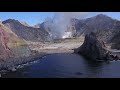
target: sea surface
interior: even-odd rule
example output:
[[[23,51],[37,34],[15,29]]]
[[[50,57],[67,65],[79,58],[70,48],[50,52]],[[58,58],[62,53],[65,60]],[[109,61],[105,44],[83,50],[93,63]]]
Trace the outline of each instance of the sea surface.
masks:
[[[91,62],[91,60],[88,60],[81,56],[82,55],[74,54],[50,54],[52,55],[47,55],[42,58],[40,58],[37,62],[23,67],[14,72],[9,72],[5,74],[2,75],[3,78],[119,78],[120,76],[120,61],[104,62]]]

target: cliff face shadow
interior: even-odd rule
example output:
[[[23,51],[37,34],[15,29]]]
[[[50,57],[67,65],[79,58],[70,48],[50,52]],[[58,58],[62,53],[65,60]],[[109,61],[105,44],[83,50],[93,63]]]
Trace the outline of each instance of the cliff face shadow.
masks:
[[[87,70],[88,72],[89,70],[89,75],[93,76],[94,74],[94,77],[98,77],[98,75],[100,75],[104,67],[105,62],[100,62],[91,60],[85,59],[85,63]]]

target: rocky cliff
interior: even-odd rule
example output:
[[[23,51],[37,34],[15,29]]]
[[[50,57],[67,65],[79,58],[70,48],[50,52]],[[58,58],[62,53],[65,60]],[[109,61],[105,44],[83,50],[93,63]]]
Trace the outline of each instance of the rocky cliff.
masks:
[[[76,49],[75,52],[80,54],[84,56],[89,59],[93,60],[94,61],[102,60],[106,60],[110,59],[110,56],[108,52],[105,48],[105,46],[104,42],[101,41],[97,39],[97,37],[95,33],[91,32],[91,33],[86,35],[85,38],[85,40],[82,46]]]

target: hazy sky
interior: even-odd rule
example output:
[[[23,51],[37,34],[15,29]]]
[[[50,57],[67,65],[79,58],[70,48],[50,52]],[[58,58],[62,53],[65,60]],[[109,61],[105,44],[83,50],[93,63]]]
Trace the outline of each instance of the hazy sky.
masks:
[[[30,25],[35,25],[35,24],[43,22],[47,17],[53,17],[54,16],[54,12],[0,12],[0,20],[3,20],[1,21],[8,19],[17,19],[15,20],[23,21],[24,23],[24,21],[28,23]],[[120,21],[120,12],[93,12],[93,13],[89,15],[92,16],[102,13],[103,14],[105,14],[112,17],[116,19],[119,19]]]

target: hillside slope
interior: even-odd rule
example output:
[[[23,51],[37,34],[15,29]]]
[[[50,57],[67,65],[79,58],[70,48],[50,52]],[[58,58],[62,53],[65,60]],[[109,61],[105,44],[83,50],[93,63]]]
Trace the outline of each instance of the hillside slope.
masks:
[[[25,57],[23,56],[28,57],[31,53],[31,51],[28,47],[25,41],[21,39],[18,38],[16,34],[15,36],[15,33],[14,33],[8,28],[1,23],[0,24],[0,60],[6,60],[11,57]]]
[[[27,41],[36,41],[34,42],[39,41],[45,41],[49,40],[49,35],[47,31],[43,30],[42,30],[39,28],[28,27],[28,26],[22,24],[17,20],[11,19],[9,19],[2,22],[2,23],[9,28],[19,37]]]

